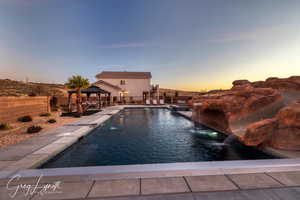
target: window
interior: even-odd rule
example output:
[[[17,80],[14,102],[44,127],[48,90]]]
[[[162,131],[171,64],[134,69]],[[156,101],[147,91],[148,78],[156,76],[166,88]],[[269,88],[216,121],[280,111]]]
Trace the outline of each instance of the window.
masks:
[[[125,85],[125,80],[121,80],[120,83],[120,85]]]

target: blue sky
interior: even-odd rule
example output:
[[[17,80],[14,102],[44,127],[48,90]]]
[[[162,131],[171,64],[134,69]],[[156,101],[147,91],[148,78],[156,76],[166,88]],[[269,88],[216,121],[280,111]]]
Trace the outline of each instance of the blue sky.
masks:
[[[229,88],[233,80],[237,79],[262,80],[270,76],[287,77],[291,75],[300,75],[300,1],[295,0],[184,0],[33,0],[0,0],[0,78],[11,78],[25,81],[26,76],[30,81],[56,82],[63,83],[70,75],[79,74],[90,79],[91,83],[95,80],[94,76],[103,70],[151,71],[153,75],[153,82],[167,88],[194,90],[221,88]]]

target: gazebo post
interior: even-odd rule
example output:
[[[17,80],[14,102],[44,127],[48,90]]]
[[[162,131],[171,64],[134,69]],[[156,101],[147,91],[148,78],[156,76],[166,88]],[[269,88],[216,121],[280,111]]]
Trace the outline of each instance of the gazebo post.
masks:
[[[101,109],[101,93],[96,94],[98,95],[98,106],[99,104],[98,108]]]
[[[91,93],[87,93],[87,101],[89,101]]]
[[[105,103],[104,101],[105,104],[105,108],[107,105],[107,93],[105,93]]]
[[[108,94],[109,106],[111,105],[111,93]]]
[[[68,95],[68,112],[71,112],[71,100],[72,92],[69,92]]]

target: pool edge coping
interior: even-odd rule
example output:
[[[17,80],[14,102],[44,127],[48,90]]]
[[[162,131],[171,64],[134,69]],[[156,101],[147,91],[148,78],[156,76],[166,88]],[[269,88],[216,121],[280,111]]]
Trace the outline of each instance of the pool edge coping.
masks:
[[[109,179],[107,180],[116,179],[121,179],[159,177],[193,176],[208,175],[228,175],[235,174],[264,173],[277,172],[300,171],[300,158],[292,159],[287,158],[285,159],[273,159],[251,160],[225,161],[188,162],[178,163],[149,164],[131,165],[100,166],[86,167],[51,168],[39,169],[24,169],[13,171],[0,171],[0,179],[13,177],[18,174],[25,178],[32,177],[38,177],[42,175],[43,177],[60,176],[90,176],[92,177],[98,175],[98,179]]]

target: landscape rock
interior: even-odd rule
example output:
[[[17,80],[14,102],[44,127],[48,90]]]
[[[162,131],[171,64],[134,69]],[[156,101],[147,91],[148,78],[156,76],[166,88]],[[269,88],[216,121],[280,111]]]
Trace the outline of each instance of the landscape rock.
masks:
[[[282,101],[281,95],[276,90],[269,88],[254,88],[250,86],[245,88],[228,90],[215,94],[203,95],[193,102],[201,102],[202,105],[194,106],[194,120],[201,122],[208,126],[216,129],[223,132],[232,133],[232,130],[230,126],[236,120],[243,118],[252,113],[273,103]]]
[[[261,144],[265,143],[270,140],[277,128],[278,124],[278,122],[276,118],[271,118],[273,119],[267,119],[263,120],[253,123],[248,126],[245,134],[243,138],[241,139],[244,143],[245,144],[251,146],[257,146]]]
[[[232,85],[233,83],[233,86],[240,85],[251,84],[251,82],[245,79],[243,80],[237,80],[233,81]]]
[[[284,91],[289,90],[293,90],[300,91],[300,76],[292,76],[288,78],[276,78],[274,77],[266,79],[266,81],[258,81],[251,83],[253,87],[258,88],[271,88]]]
[[[282,78],[272,77],[262,81],[251,82],[247,80],[238,80],[233,82],[233,87],[229,90],[220,90],[201,95],[193,99],[194,104],[193,109],[193,119],[207,126],[226,133],[236,135],[245,144],[251,146],[265,145],[284,150],[300,150],[300,100],[293,101],[299,97],[300,87],[300,76],[292,76],[288,78]]]
[[[299,100],[297,101],[296,101],[292,104],[288,106],[285,107],[278,112],[277,117],[279,121],[279,128],[284,128],[291,127],[300,128],[300,100]]]
[[[276,118],[278,121],[278,128],[273,135],[270,142],[270,146],[271,146],[278,149],[287,150],[300,150],[300,99],[292,104],[280,110],[277,115]]]

